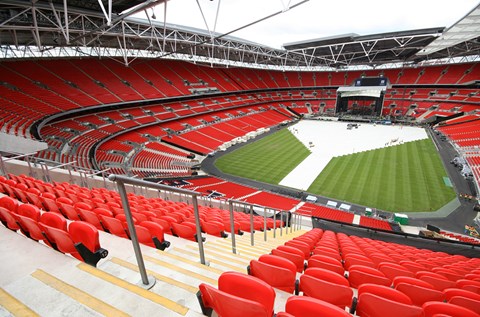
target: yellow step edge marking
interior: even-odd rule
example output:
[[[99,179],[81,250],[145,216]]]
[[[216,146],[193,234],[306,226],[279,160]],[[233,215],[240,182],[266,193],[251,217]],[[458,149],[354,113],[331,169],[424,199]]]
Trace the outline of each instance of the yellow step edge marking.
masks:
[[[253,246],[253,247],[249,244],[241,243],[243,242],[240,242],[236,243],[237,250],[238,249],[250,250],[252,252],[262,252],[266,253],[270,252],[273,247],[269,248],[258,246]],[[231,243],[225,242],[215,242],[215,244],[224,245],[229,245],[231,248]]]
[[[207,257],[206,256],[206,260],[212,264],[213,263],[223,267],[227,269],[222,269],[220,270],[222,273],[228,270],[229,271],[234,271],[242,273],[247,273],[246,266],[248,265],[243,263],[239,266],[233,265],[231,263],[227,263],[220,261],[216,258],[211,259]],[[187,250],[181,250],[183,254],[187,255],[190,254],[195,255],[195,253],[186,251]]]
[[[208,252],[219,252],[224,254],[226,253],[239,259],[244,259],[242,260],[248,261],[252,259],[252,257],[258,257],[255,255],[256,256],[248,255],[243,255],[243,250],[239,250],[237,247],[237,254],[232,253],[232,252],[231,248],[221,248],[211,245],[209,246],[205,245],[205,251]]]
[[[256,252],[250,251],[245,250],[237,247],[237,252],[246,256],[248,256],[248,259],[251,259],[252,257],[256,257],[255,258],[265,253],[261,251]],[[211,245],[206,246],[206,248],[219,249],[225,250],[229,250],[229,252],[233,252],[231,250],[231,245],[227,246],[218,245],[214,245],[210,244]]]
[[[236,263],[240,265],[246,265],[247,262],[248,264],[248,260],[238,259],[237,257],[237,259],[220,254],[215,252],[211,250],[206,250],[205,254],[206,254],[207,257],[213,257],[217,259],[223,259],[231,263]],[[175,250],[177,251],[181,251],[185,253],[189,253],[195,255],[193,256],[198,256],[198,253],[192,252],[185,250]],[[191,248],[198,252],[198,249],[194,247],[193,248]]]
[[[45,284],[66,295],[85,306],[86,306],[101,314],[105,316],[130,316],[124,312],[89,294],[65,282],[46,272],[39,269],[31,274],[32,276]]]
[[[83,271],[91,274],[98,278],[108,282],[140,296],[153,302],[158,304],[183,316],[188,312],[188,308],[173,301],[169,299],[159,295],[151,291],[144,289],[139,286],[130,283],[98,269],[84,263],[81,263],[76,266]]]
[[[154,276],[156,279],[183,289],[191,293],[196,294],[198,290],[198,288],[184,283],[166,276],[157,273],[150,270],[146,270],[148,274]],[[133,271],[139,272],[138,266],[137,265],[121,259],[115,257],[110,260],[111,262],[124,267]]]
[[[241,245],[244,246],[252,248],[269,249],[270,249],[278,244],[272,245],[264,245],[255,241],[253,246],[252,247],[250,239],[249,241],[240,240],[236,240],[236,243]]]
[[[217,279],[210,278],[203,275],[183,268],[178,266],[179,265],[172,264],[158,259],[145,255],[144,254],[144,259],[148,261],[156,264],[170,269],[186,275],[203,281],[212,285],[217,285]]]
[[[2,288],[0,288],[0,305],[8,311],[14,316],[29,316],[34,317],[39,315],[6,291]]]
[[[162,256],[168,257],[177,261],[181,261],[200,268],[211,272],[214,273],[219,274],[223,273],[223,271],[218,269],[207,266],[204,265],[198,262],[193,261],[189,259],[184,258],[180,256],[169,253],[164,251],[158,250],[157,249],[157,253]]]

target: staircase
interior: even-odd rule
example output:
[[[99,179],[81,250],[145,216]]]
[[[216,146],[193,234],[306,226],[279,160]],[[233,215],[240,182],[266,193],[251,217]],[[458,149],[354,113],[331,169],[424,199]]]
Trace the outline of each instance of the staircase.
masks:
[[[250,260],[270,252],[272,248],[303,233],[302,229],[294,232],[277,229],[274,236],[273,230],[267,232],[266,240],[263,232],[254,233],[254,247],[250,243],[250,234],[246,233],[242,236],[236,235],[236,254],[232,253],[232,238],[223,239],[207,235],[207,241],[204,245],[206,262],[210,265],[202,265],[199,260],[198,245],[194,242],[167,235],[165,239],[171,242],[170,248],[162,251],[145,246],[141,246],[147,274],[155,278],[155,284],[149,291],[143,287],[130,240],[120,238],[100,231],[101,246],[109,250],[109,256],[99,262],[97,268],[90,266],[40,243],[34,241],[0,226],[0,258],[2,270],[0,277],[0,316],[125,316],[203,316],[196,295],[199,283],[207,283],[216,286],[219,275],[225,271],[235,271],[245,273]],[[277,290],[276,312],[283,310],[285,299],[291,295]]]

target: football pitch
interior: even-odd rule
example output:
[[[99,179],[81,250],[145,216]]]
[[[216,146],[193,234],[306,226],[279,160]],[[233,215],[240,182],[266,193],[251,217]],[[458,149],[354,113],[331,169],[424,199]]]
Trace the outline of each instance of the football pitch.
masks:
[[[307,192],[343,201],[394,212],[435,211],[456,197],[452,188],[445,184],[445,178],[447,174],[433,143],[429,138],[380,149],[367,151],[333,158],[310,186]],[[294,136],[286,128],[278,132],[236,150],[218,159],[215,164],[223,172],[229,174],[273,184],[277,184],[310,154],[309,150]]]

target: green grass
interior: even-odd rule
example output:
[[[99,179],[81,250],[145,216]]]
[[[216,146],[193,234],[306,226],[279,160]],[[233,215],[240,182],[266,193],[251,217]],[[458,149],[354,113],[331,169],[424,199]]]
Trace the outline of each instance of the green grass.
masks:
[[[252,179],[273,184],[277,184],[287,175],[311,153],[296,137],[294,137],[288,129],[283,129],[277,132],[250,144],[242,147],[216,160],[215,164],[218,169],[225,173]]]
[[[453,199],[455,194],[452,188],[445,185],[443,178],[448,176],[431,139],[424,140],[406,143],[401,145],[334,158],[329,163],[308,189],[308,192],[341,200],[390,211],[435,211]]]

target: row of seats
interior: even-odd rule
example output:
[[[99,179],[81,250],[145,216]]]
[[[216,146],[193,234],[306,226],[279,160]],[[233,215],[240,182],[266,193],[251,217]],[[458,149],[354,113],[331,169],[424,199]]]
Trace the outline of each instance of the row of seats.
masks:
[[[227,272],[219,277],[218,289],[201,283],[197,295],[204,314],[211,316],[212,309],[220,316],[272,316],[276,293],[271,289],[277,289],[294,295],[287,299],[284,312],[280,312],[275,316],[350,316],[354,314],[358,316],[436,316],[440,314],[451,316],[480,316],[480,260],[453,257],[436,252],[431,252],[432,259],[437,261],[454,259],[469,273],[450,283],[441,274],[454,278],[446,268],[439,268],[432,273],[424,267],[415,274],[404,267],[385,261],[380,261],[377,269],[369,265],[368,258],[355,260],[347,255],[350,251],[346,241],[353,239],[359,242],[370,243],[367,239],[344,235],[318,229],[314,229],[298,237],[293,239],[278,247],[271,252],[251,261],[248,270],[249,275]],[[300,252],[308,260],[305,271],[288,252],[301,257]],[[342,245],[344,253],[337,253]],[[443,284],[438,284],[441,279]]]
[[[105,189],[95,189],[91,190],[67,183],[53,185],[24,175],[9,174],[10,180],[0,176],[0,192],[4,193],[25,203],[30,203],[43,210],[60,214],[73,221],[80,220],[85,221],[102,230],[124,238],[129,238],[129,232],[119,194]],[[161,249],[168,247],[169,242],[164,240],[164,234],[170,234],[194,241],[198,240],[192,206],[182,202],[172,202],[157,198],[147,198],[130,193],[128,195],[129,203],[135,226],[141,242],[147,245]],[[231,232],[230,216],[228,211],[209,207],[199,206],[199,213],[202,232],[220,237],[227,237],[226,232]],[[244,231],[251,232],[250,215],[238,212],[234,212],[234,232],[240,234]],[[253,230],[264,231],[264,218],[259,216],[253,216]],[[278,228],[285,225],[280,219],[266,219],[266,229]]]
[[[16,232],[20,232],[27,237],[38,242],[42,242],[58,251],[72,256],[93,266],[97,264],[100,259],[104,258],[108,255],[108,251],[100,247],[99,236],[98,230],[92,225],[87,222],[81,221],[72,221],[67,224],[67,220],[60,214],[49,212],[41,212],[37,206],[27,203],[23,204],[19,204],[17,200],[7,196],[3,196],[0,200],[0,220],[6,228]]]

